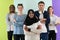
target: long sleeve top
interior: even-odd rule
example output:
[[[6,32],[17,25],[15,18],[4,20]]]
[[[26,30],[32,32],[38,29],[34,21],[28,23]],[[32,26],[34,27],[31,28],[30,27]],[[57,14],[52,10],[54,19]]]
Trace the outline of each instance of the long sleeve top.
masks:
[[[10,14],[9,12],[6,17],[6,21],[7,27],[7,31],[13,31],[14,30],[13,26],[14,28],[13,23],[13,19],[15,14],[13,13]]]
[[[14,21],[14,33],[12,34],[24,34],[23,30],[23,26],[26,16],[25,14],[21,15],[17,15],[17,13],[14,18],[16,21],[15,23]]]

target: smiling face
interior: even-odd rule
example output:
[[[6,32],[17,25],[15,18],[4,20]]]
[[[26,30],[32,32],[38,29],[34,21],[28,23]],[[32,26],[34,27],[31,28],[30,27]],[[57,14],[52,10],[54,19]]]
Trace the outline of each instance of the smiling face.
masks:
[[[29,17],[32,18],[34,17],[34,14],[31,10],[29,13]]]

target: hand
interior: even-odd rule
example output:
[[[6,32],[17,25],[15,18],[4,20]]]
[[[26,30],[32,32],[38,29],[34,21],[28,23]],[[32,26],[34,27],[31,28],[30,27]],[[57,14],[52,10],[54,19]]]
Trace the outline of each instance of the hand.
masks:
[[[49,26],[52,26],[52,24],[49,24]]]
[[[16,22],[15,18],[13,21]]]
[[[46,19],[44,18],[42,19],[40,19],[41,24],[42,23],[45,23]]]
[[[12,24],[11,26],[11,30],[14,30],[14,28]]]
[[[60,23],[56,23],[55,25],[60,25]]]
[[[31,32],[31,30],[32,29],[28,28],[28,31]]]
[[[25,29],[24,27],[25,31],[28,31],[28,29],[26,25],[25,24]]]
[[[41,29],[41,25],[40,24],[37,28],[37,29]]]

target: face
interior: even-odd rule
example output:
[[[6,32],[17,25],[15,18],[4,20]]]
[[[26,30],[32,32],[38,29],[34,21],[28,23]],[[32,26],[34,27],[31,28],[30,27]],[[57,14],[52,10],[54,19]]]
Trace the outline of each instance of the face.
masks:
[[[11,12],[15,11],[14,7],[12,6],[11,5],[10,10]]]
[[[18,6],[18,10],[19,12],[23,10],[23,7],[22,6]]]
[[[31,11],[30,10],[29,17],[32,18],[34,17],[34,13]]]
[[[42,10],[43,12],[45,4],[41,3],[38,5],[39,10]]]
[[[50,14],[51,13],[53,13],[53,8],[51,6],[49,9]]]

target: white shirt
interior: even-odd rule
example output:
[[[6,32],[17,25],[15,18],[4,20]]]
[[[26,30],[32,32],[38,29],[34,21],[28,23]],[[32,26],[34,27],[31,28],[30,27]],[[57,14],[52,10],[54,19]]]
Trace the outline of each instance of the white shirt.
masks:
[[[16,14],[12,13],[6,16],[11,20],[9,22],[7,18],[7,22],[8,28],[7,26],[7,31],[13,31],[14,29],[13,21],[14,17],[14,16]]]
[[[50,17],[50,24],[52,25],[49,25],[49,30],[55,30],[55,33],[57,33],[57,29],[55,24],[58,17],[55,15],[51,16]]]
[[[14,16],[15,14],[13,12],[12,15],[11,13],[9,17],[11,22],[12,21],[14,20]]]
[[[46,28],[45,24],[42,23],[43,27],[42,25],[42,33],[46,33],[47,32],[47,28]],[[39,19],[43,19],[44,17],[43,16],[44,10],[43,12],[39,11],[40,14]]]
[[[43,14],[40,10],[39,12],[40,14],[39,18],[42,19],[43,18]],[[44,11],[43,10],[43,12],[44,12]]]

